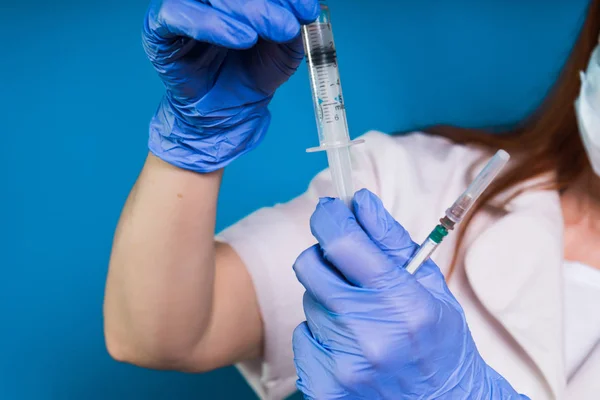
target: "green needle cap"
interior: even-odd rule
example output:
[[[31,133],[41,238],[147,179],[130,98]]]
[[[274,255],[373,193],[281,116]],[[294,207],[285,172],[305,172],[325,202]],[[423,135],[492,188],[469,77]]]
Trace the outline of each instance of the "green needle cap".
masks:
[[[442,241],[444,237],[448,235],[448,230],[444,227],[441,225],[437,225],[433,231],[431,233],[429,237],[431,240],[438,244]]]

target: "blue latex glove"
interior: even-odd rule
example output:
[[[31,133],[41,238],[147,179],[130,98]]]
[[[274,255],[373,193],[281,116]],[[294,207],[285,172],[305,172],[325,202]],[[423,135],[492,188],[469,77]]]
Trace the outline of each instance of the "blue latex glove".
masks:
[[[311,229],[319,244],[310,248],[299,257],[294,267],[297,277],[306,289],[304,308],[307,320],[295,330],[293,341],[296,367],[299,377],[297,385],[307,399],[513,399],[528,398],[517,394],[510,384],[484,362],[474,343],[462,309],[447,287],[444,277],[436,265],[430,260],[413,277],[402,268],[417,248],[404,228],[389,215],[378,198],[365,189],[355,195],[353,202],[354,214],[338,199],[322,199],[311,219]]]
[[[153,0],[147,12],[143,32],[144,49],[166,87],[166,93],[150,125],[149,149],[156,156],[176,166],[199,172],[208,172],[220,169],[236,158],[252,149],[261,141],[269,125],[270,115],[267,107],[276,89],[295,72],[304,55],[300,33],[300,23],[310,22],[318,17],[319,7],[317,0],[196,0]]]

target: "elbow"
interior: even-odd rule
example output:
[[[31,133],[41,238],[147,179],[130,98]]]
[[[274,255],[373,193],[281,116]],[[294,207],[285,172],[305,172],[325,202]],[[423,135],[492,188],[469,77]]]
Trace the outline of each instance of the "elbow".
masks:
[[[151,344],[146,343],[142,340],[123,340],[105,331],[105,344],[107,351],[111,358],[118,362],[129,364],[144,368],[158,370],[177,371],[191,373],[203,373],[211,371],[218,367],[211,362],[210,355],[206,356],[199,356],[195,348],[184,346],[174,346],[172,342],[158,342]]]
[[[119,308],[111,307],[107,300],[104,309],[104,336],[105,346],[109,356],[118,362],[137,366],[149,369],[201,373],[210,371],[217,368],[214,362],[215,355],[203,337],[204,330],[198,329],[173,328],[174,324],[167,321],[154,318],[147,320],[135,320],[126,316],[130,315]],[[190,332],[201,332],[194,334]]]
[[[142,352],[140,348],[136,348],[129,343],[105,332],[105,346],[110,357],[117,362],[135,365],[146,368],[155,368],[159,366],[154,363],[151,367],[149,360],[157,357],[152,357],[152,353],[146,351]]]
[[[157,363],[158,358],[156,350],[146,349],[142,348],[139,344],[135,345],[133,340],[125,339],[105,328],[104,336],[106,349],[110,357],[117,362],[135,365],[146,368],[159,369],[165,369],[166,362]]]
[[[165,346],[143,346],[139,344],[134,344],[121,341],[106,335],[105,340],[106,349],[111,358],[118,362],[129,364],[144,368],[159,370],[163,370],[182,371],[186,370],[186,357],[180,353],[164,347]]]
[[[110,357],[114,360],[118,362],[132,364],[138,364],[140,360],[140,356],[135,356],[135,353],[127,349],[125,345],[111,336],[105,333],[105,346]]]

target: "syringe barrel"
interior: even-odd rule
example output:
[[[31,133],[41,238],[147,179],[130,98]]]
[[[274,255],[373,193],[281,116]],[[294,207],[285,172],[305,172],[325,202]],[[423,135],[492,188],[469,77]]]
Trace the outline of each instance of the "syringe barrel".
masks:
[[[475,203],[482,193],[491,183],[510,159],[509,154],[503,150],[499,150],[486,165],[464,192],[446,212],[446,216],[455,223],[461,222],[464,217]]]
[[[465,194],[476,200],[481,194],[490,184],[496,177],[509,160],[510,158],[509,154],[503,150],[498,150],[497,152],[469,186],[465,192]]]
[[[320,1],[321,12],[317,20],[310,24],[302,27],[302,34],[308,67],[316,119],[318,128],[319,142],[320,146],[324,148],[341,146],[349,144],[350,140],[337,60],[337,55],[331,26],[329,9],[324,1]]]

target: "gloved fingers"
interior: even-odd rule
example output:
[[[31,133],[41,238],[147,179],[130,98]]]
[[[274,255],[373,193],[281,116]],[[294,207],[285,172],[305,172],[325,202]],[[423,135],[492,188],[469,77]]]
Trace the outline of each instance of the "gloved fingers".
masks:
[[[403,322],[395,317],[393,306],[388,307],[377,304],[377,299],[372,301],[367,297],[353,297],[349,296],[345,303],[340,303],[340,312],[334,312],[327,309],[309,294],[305,293],[303,297],[303,307],[306,319],[306,323],[315,341],[324,349],[333,354],[358,355],[366,353],[376,353],[381,347],[377,339],[390,339],[390,330],[396,331]],[[386,299],[378,299],[385,304]],[[418,294],[415,298],[419,298]]]
[[[448,288],[443,274],[435,263],[429,258],[414,275],[419,283],[430,292],[439,296],[440,295],[448,293],[449,289]]]
[[[350,352],[352,351],[347,345],[347,341],[343,339],[347,337],[344,333],[344,329],[340,327],[338,314],[330,312],[307,292],[303,297],[303,308],[306,319],[306,323],[310,330],[312,336],[319,345],[327,350],[340,349]]]
[[[297,56],[299,55],[302,59],[304,57],[305,53],[303,40],[301,35],[299,35],[299,36],[289,42],[285,43],[284,45],[292,55]]]
[[[199,41],[234,49],[242,49],[252,47],[257,41],[257,32],[245,23],[210,6],[193,0],[165,0],[161,2],[152,2],[146,16],[146,33],[153,36],[146,40],[162,40],[168,42],[178,37],[187,37]]]
[[[323,256],[319,245],[314,245],[306,250],[299,256],[294,264],[293,268],[298,280],[304,287],[309,295],[321,304],[325,308],[334,312],[341,312],[340,307],[345,298],[344,294],[353,289],[352,287],[346,280]]]
[[[401,224],[397,222],[385,208],[381,200],[374,194],[365,188],[355,193],[353,200],[353,207],[354,213],[358,222],[363,228],[366,233],[379,247],[388,256],[400,267],[405,266],[419,246],[411,239],[410,235]]]
[[[245,54],[246,57],[250,57],[260,61],[252,66],[258,70],[247,69],[249,76],[259,82],[262,89],[261,94],[266,93],[274,93],[281,83],[293,74],[297,69],[304,57],[304,51],[302,42],[302,38],[299,36],[290,42],[282,44],[264,40],[259,41],[251,54]],[[260,73],[264,70],[271,71],[268,74]]]
[[[313,337],[306,323],[307,322],[303,322],[294,330],[292,344],[293,342],[294,362],[298,378],[296,384],[297,388],[304,394],[305,398],[309,398],[318,399],[317,395],[313,390],[316,384],[314,378],[318,378],[322,373],[317,357],[323,358],[322,350],[320,346]]]
[[[316,20],[319,15],[320,11],[320,6],[318,0],[272,0],[275,2],[288,9],[293,12],[296,17],[301,24],[305,24],[310,23]]]
[[[337,378],[331,374],[336,370],[335,365],[335,361],[327,350],[322,347],[314,338],[306,322],[304,322],[295,329],[293,335],[293,342],[294,362],[298,378],[296,385],[299,391],[303,393],[305,399],[340,399],[347,398],[348,393],[341,387],[335,384]]]
[[[288,69],[292,68],[295,70],[304,57],[305,54],[303,40],[301,35],[299,35],[290,41],[283,44],[271,42],[264,41],[261,45],[266,47],[269,52],[276,54],[278,53],[282,55],[281,60],[293,60],[292,65],[287,65],[284,69]],[[278,46],[275,50],[274,46]]]
[[[396,265],[365,232],[347,206],[340,199],[324,198],[319,201],[310,221],[311,231],[319,243],[326,259],[353,285],[364,288],[380,289],[401,283],[417,284],[410,274]]]
[[[210,4],[215,9],[251,27],[257,32],[260,37],[274,42],[281,43],[289,42],[299,34],[300,28],[300,24],[297,18],[290,10],[269,0],[254,0],[250,1],[228,0],[211,0]]]
[[[362,189],[356,193],[353,199],[353,209],[358,222],[369,236],[381,249],[387,255],[400,267],[404,268],[419,247],[411,238],[409,233],[400,223],[395,220],[385,208],[381,200],[374,194],[366,189]],[[446,285],[443,275],[437,266],[432,260],[427,260],[415,275],[416,280],[428,289],[434,289],[438,294]]]

